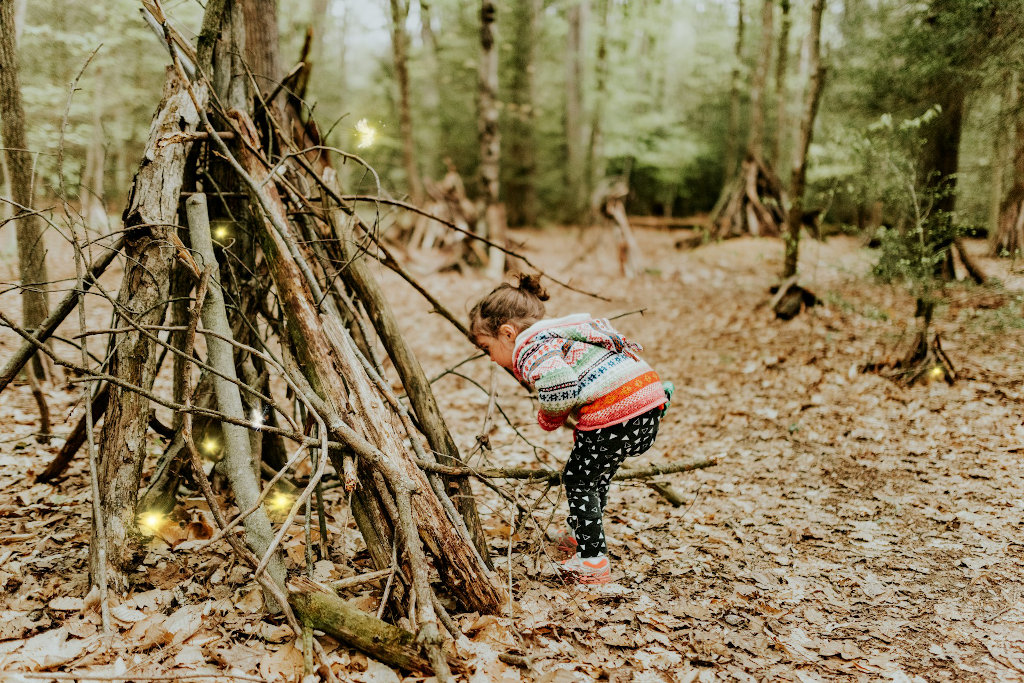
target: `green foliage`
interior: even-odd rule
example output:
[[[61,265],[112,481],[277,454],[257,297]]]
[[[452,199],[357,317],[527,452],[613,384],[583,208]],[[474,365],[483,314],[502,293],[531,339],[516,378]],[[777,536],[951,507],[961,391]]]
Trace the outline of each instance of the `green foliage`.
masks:
[[[900,283],[918,299],[927,302],[934,301],[934,294],[941,285],[939,275],[953,240],[963,234],[963,228],[957,224],[949,213],[937,208],[951,186],[943,179],[933,178],[921,168],[921,148],[925,143],[921,131],[942,112],[936,105],[915,118],[898,120],[886,113],[868,127],[861,139],[851,141],[853,149],[862,158],[861,191],[882,198],[894,220],[893,225],[880,227],[877,237],[880,243],[879,259],[873,268],[873,275],[882,281]]]

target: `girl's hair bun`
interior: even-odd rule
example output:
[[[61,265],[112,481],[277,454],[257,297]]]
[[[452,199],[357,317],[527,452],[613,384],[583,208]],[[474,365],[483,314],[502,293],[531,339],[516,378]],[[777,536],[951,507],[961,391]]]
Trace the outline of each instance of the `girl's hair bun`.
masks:
[[[520,273],[516,275],[518,279],[517,289],[536,297],[541,301],[549,300],[549,296],[540,282],[540,275],[533,275]]]

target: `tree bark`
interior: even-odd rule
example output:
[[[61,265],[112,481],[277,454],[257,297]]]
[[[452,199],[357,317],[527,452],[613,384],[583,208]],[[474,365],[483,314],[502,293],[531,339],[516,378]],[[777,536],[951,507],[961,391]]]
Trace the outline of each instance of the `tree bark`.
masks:
[[[26,329],[35,330],[48,315],[49,303],[47,284],[46,249],[41,220],[32,213],[34,188],[34,162],[28,147],[25,116],[22,100],[17,48],[14,0],[0,0],[0,118],[12,199],[18,205],[15,209],[15,227],[21,288],[22,312],[22,324]],[[46,375],[37,355],[32,362],[38,378]]]
[[[595,69],[595,97],[591,120],[590,137],[587,149],[585,171],[588,187],[592,193],[605,173],[602,147],[603,143],[603,122],[607,92],[608,50],[608,20],[610,0],[598,0],[597,10],[598,14],[597,25],[598,36]]]
[[[500,173],[500,135],[498,103],[498,44],[497,7],[493,0],[482,0],[480,14],[480,42],[481,48],[478,79],[478,128],[480,147],[480,175],[484,198],[484,215],[488,239],[500,245],[505,242],[505,219],[503,209],[499,209]],[[505,256],[503,252],[492,247],[488,254],[488,264],[491,277],[499,277],[504,272]]]
[[[403,160],[411,201],[414,205],[421,205],[423,198],[423,187],[417,164],[411,106],[411,98],[408,65],[409,40],[405,25],[409,11],[409,0],[390,0],[392,48],[395,72],[399,91],[399,121],[402,140]]]
[[[382,621],[351,606],[344,600],[307,580],[297,578],[294,582],[302,590],[290,593],[289,601],[300,617],[339,641],[364,653],[383,663],[406,672],[429,674],[432,670],[426,654],[413,633]]]
[[[283,75],[279,50],[279,31],[277,21],[277,0],[240,0],[244,18],[245,44],[244,62],[252,71],[256,83],[263,92],[267,93],[275,89]]]
[[[540,0],[515,0],[511,9],[513,41],[512,66],[509,85],[510,98],[508,136],[508,160],[505,165],[506,171],[505,191],[508,223],[512,226],[528,226],[536,224],[538,208],[535,180],[536,166],[536,151],[534,97],[534,75],[535,39],[540,11]]]
[[[734,44],[733,65],[730,82],[728,131],[726,143],[725,162],[725,181],[722,186],[727,186],[734,175],[739,162],[740,106],[740,84],[743,61],[744,17],[744,5],[743,0],[737,0],[737,17],[736,36]]]
[[[1024,116],[1018,111],[1014,118],[1013,183],[999,207],[997,227],[992,240],[992,253],[997,256],[1006,255],[1018,257],[1024,248]],[[1017,85],[1017,95],[1024,91]]]
[[[774,0],[762,0],[761,35],[761,50],[751,87],[750,99],[751,113],[751,121],[747,146],[748,155],[753,157],[759,161],[763,161],[764,131],[765,118],[764,95],[768,73],[770,68],[773,38],[773,26]]]
[[[126,229],[126,266],[118,298],[119,318],[129,314],[139,325],[159,325],[163,319],[169,292],[170,271],[175,251],[170,241],[177,218],[188,144],[160,144],[162,137],[195,131],[199,116],[183,85],[171,71],[165,85],[164,96],[153,122],[143,161],[136,176],[124,214],[124,225]],[[106,543],[108,564],[107,575],[113,588],[123,591],[127,586],[126,572],[132,564],[138,545],[135,515],[142,467],[146,454],[146,431],[149,421],[150,401],[139,394],[111,385],[109,404],[100,443],[100,465],[101,509],[106,522],[106,538],[93,537],[89,569],[94,577],[98,575],[98,543]],[[153,386],[157,357],[155,344],[136,330],[117,334],[109,366],[110,374],[148,390]],[[205,106],[206,90],[198,86],[197,91],[200,106]]]
[[[576,223],[581,218],[584,166],[582,130],[583,118],[583,30],[586,0],[570,0],[567,8],[568,34],[566,50],[566,82],[565,131],[567,144],[566,155],[566,186],[568,195],[566,220],[571,223]]]
[[[775,77],[776,115],[775,133],[773,137],[773,145],[769,160],[777,169],[782,167],[782,153],[788,122],[788,94],[786,90],[789,48],[789,36],[791,25],[791,18],[790,13],[791,5],[790,0],[780,0],[781,16],[781,23],[778,41]]]
[[[104,174],[106,158],[102,125],[104,114],[104,104],[102,70],[96,69],[92,104],[93,128],[92,139],[87,149],[80,192],[80,199],[87,226],[101,232],[106,224],[106,209],[104,199]]]
[[[800,231],[802,226],[803,208],[803,198],[806,176],[806,159],[813,135],[814,124],[824,83],[825,71],[820,59],[820,36],[822,13],[826,0],[816,0],[812,6],[809,42],[808,72],[810,78],[805,93],[804,107],[800,125],[799,140],[794,155],[790,188],[791,205],[787,214],[786,227],[784,266],[782,276],[784,280],[796,274],[798,265]]]

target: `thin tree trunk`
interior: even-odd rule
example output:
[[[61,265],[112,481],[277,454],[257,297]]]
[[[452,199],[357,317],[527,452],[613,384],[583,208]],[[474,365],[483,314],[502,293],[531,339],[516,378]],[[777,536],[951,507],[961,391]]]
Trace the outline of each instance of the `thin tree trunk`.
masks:
[[[478,128],[480,147],[480,174],[484,197],[484,213],[488,239],[499,244],[503,243],[505,238],[504,210],[499,204],[500,176],[500,142],[499,113],[497,104],[498,86],[498,37],[496,4],[491,0],[482,0],[480,14],[480,42],[481,48],[478,79]],[[492,277],[500,277],[505,265],[504,253],[492,247],[488,255],[488,267]]]
[[[92,105],[93,123],[92,139],[87,149],[84,174],[80,194],[83,215],[89,228],[102,231],[106,222],[106,214],[104,198],[104,173],[106,157],[102,124],[105,99],[103,89],[102,71],[96,70]]]
[[[568,195],[566,220],[575,224],[580,218],[582,202],[584,164],[582,131],[583,119],[583,64],[584,56],[583,29],[586,5],[586,0],[570,0],[567,10],[568,34],[566,49],[566,102],[565,115],[567,191]]]
[[[12,199],[17,204],[15,225],[22,296],[22,325],[29,330],[35,330],[48,315],[49,304],[47,284],[46,249],[41,220],[32,214],[34,187],[34,165],[32,155],[28,150],[25,115],[22,100],[16,37],[15,9],[13,0],[0,0],[0,121]],[[37,355],[32,359],[37,378],[45,376],[44,368]]]
[[[725,157],[725,179],[723,186],[728,186],[736,171],[739,160],[740,106],[740,83],[743,60],[744,18],[744,5],[743,0],[737,0],[737,22],[733,58],[733,66],[730,82],[729,115]]]
[[[417,164],[411,108],[411,98],[408,67],[409,40],[405,25],[409,10],[409,0],[390,0],[392,48],[395,72],[399,90],[399,121],[402,140],[403,160],[411,201],[415,205],[421,204],[423,199],[423,187]]]
[[[509,108],[508,155],[505,190],[509,224],[514,226],[535,225],[538,211],[535,180],[536,166],[536,152],[533,66],[541,0],[514,0],[512,11],[512,26],[513,40],[512,65],[509,87],[511,103]]]
[[[591,122],[590,135],[585,164],[588,188],[592,191],[604,176],[604,169],[602,145],[603,121],[607,88],[608,50],[608,20],[610,0],[597,0],[598,23],[597,28],[598,33],[595,72],[596,79],[594,104]]]
[[[422,94],[424,111],[433,113],[430,122],[434,129],[433,146],[426,158],[430,160],[428,176],[432,177],[439,169],[437,165],[438,159],[446,153],[449,147],[446,127],[443,124],[441,109],[441,83],[439,46],[437,37],[433,29],[431,14],[431,4],[425,0],[419,0],[421,28],[421,38],[424,45],[423,58],[429,75],[425,82],[416,84]]]
[[[803,198],[806,175],[806,159],[813,135],[814,124],[824,83],[825,71],[820,60],[820,39],[821,21],[825,0],[815,0],[812,7],[809,45],[808,70],[810,77],[806,90],[798,144],[794,154],[790,191],[791,203],[787,216],[785,241],[786,245],[784,265],[782,276],[783,281],[796,274],[798,264],[800,231],[802,226],[803,206]]]
[[[127,230],[125,270],[118,298],[119,316],[130,315],[139,325],[160,325],[163,319],[169,292],[170,270],[175,258],[170,238],[178,218],[178,207],[188,144],[159,145],[162,137],[194,131],[199,120],[198,114],[183,85],[173,73],[169,73],[162,101],[153,122],[144,160],[136,177],[124,215],[124,223]],[[116,386],[111,386],[109,404],[100,441],[100,471],[101,505],[106,525],[106,539],[94,536],[91,549],[90,570],[93,576],[98,576],[98,543],[106,543],[108,564],[107,575],[112,587],[121,591],[127,587],[127,574],[138,548],[135,516],[141,472],[146,454],[146,434],[150,411],[150,399]],[[157,356],[155,344],[136,330],[117,334],[109,366],[110,374],[148,391],[154,384]],[[205,105],[206,90],[197,86],[200,107]]]
[[[791,25],[791,18],[790,13],[791,5],[790,0],[780,0],[781,16],[781,23],[778,41],[775,76],[776,118],[775,134],[772,139],[773,145],[769,160],[777,169],[782,167],[782,151],[788,123],[788,98],[786,88],[789,48],[789,36]]]
[[[1024,248],[1024,114],[1017,109],[1013,112],[1014,130],[1013,165],[1012,185],[999,204],[997,220],[991,242],[992,254],[996,256],[1008,255],[1018,259]],[[1024,90],[1021,86],[1018,78],[1014,78],[1011,90],[1011,98],[1018,108],[1022,98],[1021,94]],[[1001,133],[996,138],[997,150],[1001,141],[1005,141],[1008,135]],[[996,154],[996,164],[1000,165],[1001,159]],[[1004,126],[999,126],[1000,131],[1005,130]]]
[[[747,154],[760,161],[763,157],[765,113],[764,100],[764,93],[770,68],[773,37],[773,26],[774,0],[762,0],[762,13],[761,50],[751,87],[751,122],[747,146]]]

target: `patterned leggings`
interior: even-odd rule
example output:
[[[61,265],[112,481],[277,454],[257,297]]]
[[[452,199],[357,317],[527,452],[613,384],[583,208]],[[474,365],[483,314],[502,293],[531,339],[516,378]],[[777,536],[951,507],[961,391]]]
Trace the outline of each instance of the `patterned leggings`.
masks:
[[[660,408],[656,408],[619,424],[591,431],[576,431],[574,446],[564,470],[563,476],[570,512],[568,523],[573,530],[579,546],[578,551],[581,557],[591,558],[607,552],[603,523],[603,516],[612,477],[626,457],[639,455],[647,451],[654,443],[660,423]]]

